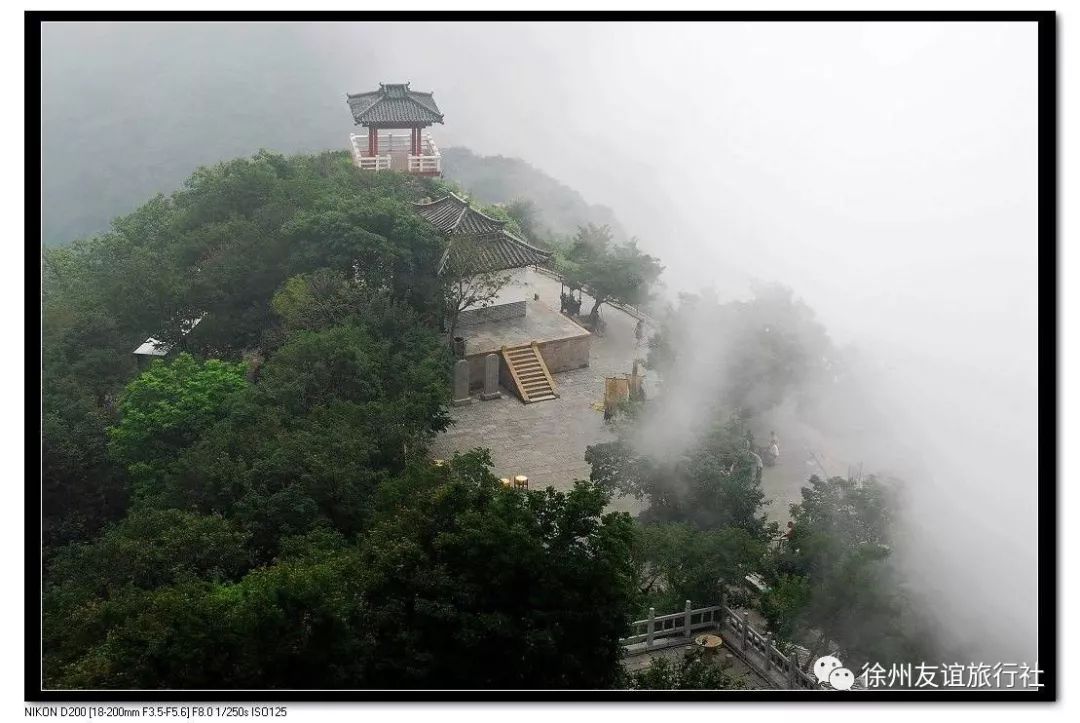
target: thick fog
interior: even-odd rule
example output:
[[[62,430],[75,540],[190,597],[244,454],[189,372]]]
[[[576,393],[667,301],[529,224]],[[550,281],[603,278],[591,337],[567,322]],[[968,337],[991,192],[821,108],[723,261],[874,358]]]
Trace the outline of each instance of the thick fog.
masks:
[[[421,24],[48,26],[43,54],[45,238],[50,244],[100,229],[155,191],[170,191],[198,165],[267,148],[286,152],[344,148],[352,125],[344,94],[409,80],[415,90],[433,90],[447,123],[432,130],[441,145],[520,157],[614,211],[622,225],[665,264],[665,293],[712,287],[721,299],[745,297],[754,279],[784,283],[813,309],[835,342],[858,359],[860,398],[837,400],[838,426],[851,425],[833,443],[847,463],[904,477],[907,483],[906,534],[897,550],[912,582],[957,648],[974,660],[1016,662],[1037,658],[1037,235],[1036,26],[1004,23],[512,24],[442,22]],[[874,425],[855,425],[861,408]]]

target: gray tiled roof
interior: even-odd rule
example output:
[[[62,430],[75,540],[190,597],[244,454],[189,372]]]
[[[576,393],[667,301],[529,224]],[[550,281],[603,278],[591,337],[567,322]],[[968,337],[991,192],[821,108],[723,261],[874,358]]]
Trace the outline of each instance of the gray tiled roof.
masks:
[[[505,221],[492,218],[471,207],[468,201],[452,193],[433,202],[416,204],[418,213],[446,234],[470,234],[492,232],[500,230],[506,225]]]
[[[440,274],[445,267],[465,270],[469,273],[482,273],[545,264],[551,259],[551,253],[536,248],[506,230],[504,221],[492,218],[472,208],[467,201],[451,193],[433,202],[416,204],[418,213],[448,236],[449,243],[440,268]]]
[[[403,84],[380,84],[380,90],[358,94],[349,94],[347,100],[356,124],[367,125],[378,123],[443,123],[443,117],[430,92],[425,93],[411,90],[408,83]]]
[[[550,260],[551,254],[535,248],[504,230],[496,232],[451,236],[447,252],[444,256],[440,271],[447,267],[461,270],[469,274],[477,274],[545,264]]]

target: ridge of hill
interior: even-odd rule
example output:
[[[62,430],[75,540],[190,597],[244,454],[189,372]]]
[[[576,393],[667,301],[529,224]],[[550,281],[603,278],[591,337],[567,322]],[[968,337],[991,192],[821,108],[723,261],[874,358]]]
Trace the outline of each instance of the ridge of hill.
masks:
[[[441,150],[444,177],[457,183],[466,191],[488,204],[507,204],[527,198],[538,212],[541,234],[545,236],[572,236],[581,224],[609,225],[616,240],[624,240],[627,236],[610,207],[588,203],[579,192],[522,159],[498,155],[492,156],[480,155],[465,147],[452,147]]]
[[[590,224],[610,226],[615,240],[625,240],[627,235],[609,207],[588,203],[579,192],[520,158],[480,155],[465,147],[452,147],[443,150],[444,177],[457,183],[466,191],[484,203],[496,205],[529,199],[538,214],[538,231],[545,237],[572,236],[580,225]],[[112,218],[127,215],[141,200],[159,193],[171,193],[181,186],[180,179],[187,176],[180,173],[176,163],[142,171],[138,176],[126,173],[98,179],[101,192],[93,195],[64,196],[67,200],[60,208],[56,207],[60,193],[47,188],[44,196],[43,243],[49,247],[67,244],[74,240],[107,231]],[[60,188],[70,184],[54,181]]]

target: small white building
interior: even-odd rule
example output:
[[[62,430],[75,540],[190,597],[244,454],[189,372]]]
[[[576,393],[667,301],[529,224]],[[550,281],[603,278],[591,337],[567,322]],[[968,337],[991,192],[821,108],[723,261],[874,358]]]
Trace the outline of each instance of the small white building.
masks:
[[[174,345],[170,343],[159,340],[154,337],[149,337],[132,352],[136,357],[140,368],[149,364],[153,359],[166,357],[173,351]],[[205,315],[201,315],[197,318],[185,321],[181,326],[181,333],[184,337],[193,330],[203,319]]]

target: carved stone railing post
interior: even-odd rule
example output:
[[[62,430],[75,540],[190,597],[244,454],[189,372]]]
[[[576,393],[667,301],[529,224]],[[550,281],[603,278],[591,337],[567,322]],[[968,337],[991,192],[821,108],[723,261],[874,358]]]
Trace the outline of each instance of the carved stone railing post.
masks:
[[[648,616],[646,644],[647,647],[652,647],[654,641],[655,621],[655,608],[650,607]]]
[[[742,617],[741,640],[741,648],[744,652],[748,652],[747,647],[748,633],[750,625],[749,622],[749,612],[744,612]]]
[[[690,637],[692,633],[691,620],[691,600],[686,600],[684,608],[684,634],[686,637]]]

